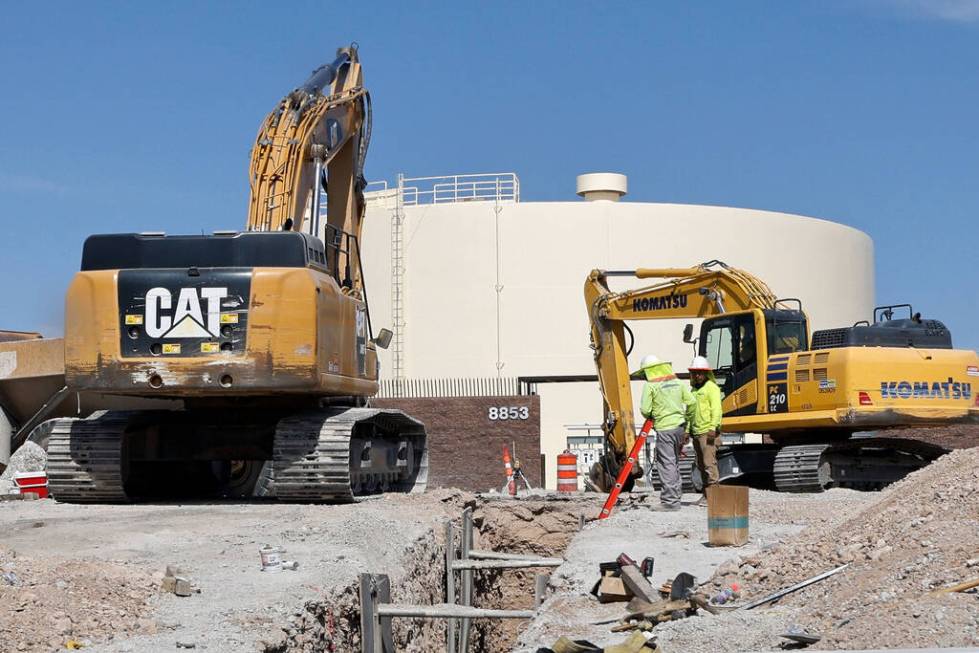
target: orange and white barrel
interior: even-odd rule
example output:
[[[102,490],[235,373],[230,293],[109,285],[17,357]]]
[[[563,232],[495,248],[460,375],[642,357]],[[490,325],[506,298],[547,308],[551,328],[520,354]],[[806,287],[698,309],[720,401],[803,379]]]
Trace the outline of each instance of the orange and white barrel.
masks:
[[[578,489],[578,478],[577,455],[565,449],[565,451],[557,456],[557,490],[560,492],[576,492]]]

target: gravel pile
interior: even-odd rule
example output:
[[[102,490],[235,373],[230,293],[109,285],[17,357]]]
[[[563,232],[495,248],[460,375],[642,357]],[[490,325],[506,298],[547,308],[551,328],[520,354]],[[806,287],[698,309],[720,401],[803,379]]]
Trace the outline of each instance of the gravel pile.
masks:
[[[800,624],[823,635],[819,648],[944,647],[979,645],[979,597],[975,594],[929,594],[936,589],[979,577],[979,448],[954,451],[891,487],[869,506],[830,528],[810,528],[794,541],[720,565],[712,582],[718,587],[739,581],[749,601],[846,563],[850,565],[844,572],[787,597],[781,602]]]
[[[44,449],[34,442],[27,441],[12,455],[8,467],[0,476],[0,494],[9,494],[14,488],[14,478],[17,473],[39,471],[46,469],[47,456]]]

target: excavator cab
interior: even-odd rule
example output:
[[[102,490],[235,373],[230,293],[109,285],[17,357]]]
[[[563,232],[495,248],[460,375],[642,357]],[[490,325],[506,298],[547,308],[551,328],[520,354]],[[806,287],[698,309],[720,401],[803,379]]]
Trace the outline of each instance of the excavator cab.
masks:
[[[757,396],[760,356],[766,363],[760,368],[767,373],[767,357],[806,350],[808,346],[808,325],[805,313],[800,310],[776,309],[752,309],[745,311],[729,313],[703,320],[697,342],[699,355],[706,357],[714,369],[715,376],[725,399],[744,389],[747,396]],[[752,408],[746,404],[737,406],[737,411],[729,414],[745,414]]]

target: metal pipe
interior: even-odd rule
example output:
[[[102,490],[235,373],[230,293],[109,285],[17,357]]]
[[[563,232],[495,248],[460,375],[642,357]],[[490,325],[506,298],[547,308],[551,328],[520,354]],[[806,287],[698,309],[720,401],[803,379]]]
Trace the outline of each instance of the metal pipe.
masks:
[[[546,591],[550,578],[549,574],[538,573],[535,577],[534,602],[535,607],[540,608],[546,597]]]
[[[810,578],[741,607],[740,610],[749,610],[781,598],[781,597],[827,578],[847,568],[849,564],[845,564],[834,569]]]
[[[321,203],[321,193],[320,180],[322,172],[323,162],[321,156],[315,156],[314,196],[313,207],[313,215],[310,224],[311,235],[315,237],[319,237],[319,230]]]
[[[446,565],[445,573],[446,575],[446,598],[447,604],[454,604],[456,600],[455,595],[455,582],[453,565],[455,561],[454,542],[454,535],[452,522],[448,522],[445,527]],[[457,622],[451,618],[446,625],[446,649],[447,653],[455,653],[456,649],[456,626]]]
[[[472,549],[469,553],[469,559],[501,560],[521,560],[525,561],[534,560],[547,560],[547,558],[541,558],[524,554],[520,554],[492,551],[486,550]]]
[[[704,273],[704,269],[692,268],[667,268],[661,269],[639,268],[635,270],[635,277],[640,279],[653,278],[680,278],[694,276]]]
[[[378,615],[382,617],[409,617],[443,619],[478,618],[529,619],[535,617],[535,610],[509,610],[487,609],[448,604],[424,605],[398,604],[379,604],[376,608]]]
[[[350,55],[346,53],[341,53],[331,64],[324,64],[315,69],[307,80],[296,90],[310,95],[318,93],[335,80],[341,67],[351,61]]]
[[[473,513],[472,508],[466,508],[463,513],[460,558],[465,561],[469,560],[473,537]],[[461,603],[465,606],[472,606],[473,572],[470,568],[462,571]],[[464,618],[461,623],[459,642],[459,653],[468,653],[468,644],[471,621]]]
[[[564,563],[564,559],[554,558],[538,558],[540,559],[506,560],[459,560],[452,563],[452,568],[456,570],[473,569],[512,569],[542,567],[559,567]]]

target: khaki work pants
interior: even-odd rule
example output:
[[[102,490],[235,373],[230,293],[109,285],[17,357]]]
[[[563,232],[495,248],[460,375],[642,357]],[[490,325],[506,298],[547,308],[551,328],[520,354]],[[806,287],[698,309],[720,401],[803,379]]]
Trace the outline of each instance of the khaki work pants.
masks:
[[[716,456],[718,436],[713,433],[709,433],[692,437],[694,447],[696,454],[696,461],[703,480],[705,488],[718,483],[719,475]]]

